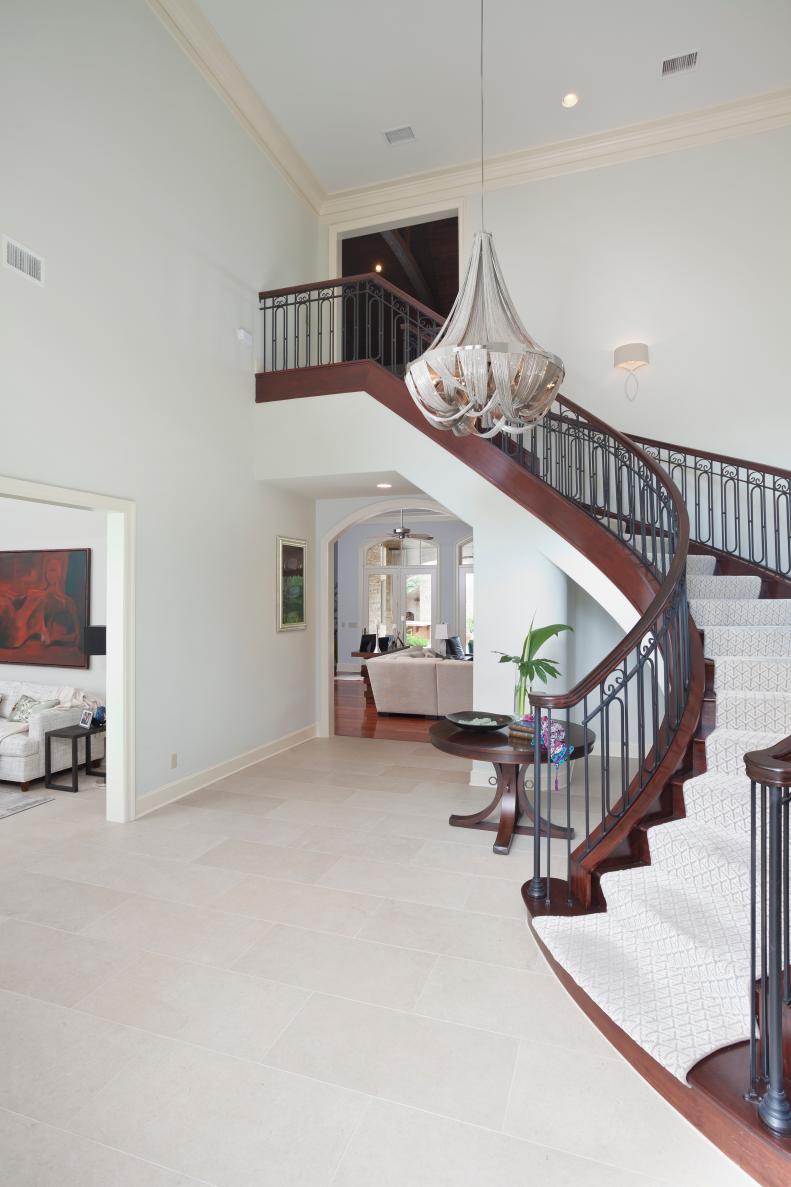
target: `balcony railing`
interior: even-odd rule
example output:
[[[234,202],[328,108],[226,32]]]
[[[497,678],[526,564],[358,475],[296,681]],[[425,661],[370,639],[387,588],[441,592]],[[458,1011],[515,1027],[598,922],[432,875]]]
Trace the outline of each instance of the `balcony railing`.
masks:
[[[365,360],[376,362],[392,373],[403,376],[408,365],[424,351],[436,335],[444,319],[375,274],[371,273],[307,285],[259,293],[259,304],[263,320],[263,371],[269,372]]]
[[[648,438],[632,437],[646,453],[658,462],[681,491],[690,517],[690,539],[715,550],[784,577],[791,577],[791,472],[701,450],[692,450]]]

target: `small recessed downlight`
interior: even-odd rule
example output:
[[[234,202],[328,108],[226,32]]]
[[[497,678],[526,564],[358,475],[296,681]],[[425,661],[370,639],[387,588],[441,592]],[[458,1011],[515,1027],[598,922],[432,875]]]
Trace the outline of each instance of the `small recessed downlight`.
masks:
[[[377,273],[381,273],[383,270],[383,265],[380,263],[376,263],[374,266],[374,271]]]
[[[579,103],[579,97],[576,93],[570,92],[563,96],[561,103],[564,108],[573,108]]]
[[[378,489],[392,489],[392,484],[386,482],[376,484]]]

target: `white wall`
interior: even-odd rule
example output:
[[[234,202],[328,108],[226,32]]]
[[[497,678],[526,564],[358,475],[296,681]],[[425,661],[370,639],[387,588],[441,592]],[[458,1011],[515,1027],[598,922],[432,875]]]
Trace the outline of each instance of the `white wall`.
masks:
[[[255,415],[252,352],[237,341],[236,327],[255,328],[257,290],[314,278],[319,264],[317,222],[256,147],[142,0],[111,4],[89,0],[59,6],[45,0],[4,0],[3,9],[4,64],[0,76],[0,139],[4,154],[0,229],[46,257],[45,289],[0,267],[0,387],[3,411],[0,473],[133,499],[137,504],[136,674],[138,796],[314,722],[312,633],[276,635],[274,614],[275,534],[311,535],[312,503],[262,487],[255,479],[252,434]],[[179,754],[178,771],[170,771],[170,753]]]
[[[475,544],[476,599],[475,692],[476,708],[508,712],[512,706],[513,672],[493,653],[498,650],[512,653],[520,648],[534,612],[538,623],[567,621],[567,575],[573,578],[606,607],[622,628],[629,629],[638,618],[633,608],[609,580],[566,541],[444,449],[365,394],[357,393],[258,405],[256,418],[257,466],[262,474],[289,479],[395,470],[473,528]],[[322,563],[323,544],[348,526],[340,500],[327,500],[317,505],[317,566]],[[298,457],[287,456],[280,447],[275,430],[294,434],[310,419],[311,432],[303,437]],[[560,636],[556,649],[563,677],[554,688],[570,687],[565,636]],[[329,619],[331,605],[319,605],[317,613]],[[373,440],[380,443],[374,458],[366,443]],[[322,679],[319,696],[329,695]]]
[[[106,514],[32,503],[5,498],[0,500],[0,552],[17,550],[90,548],[91,552],[91,566],[90,621],[95,624],[105,624],[107,551],[106,546]],[[71,685],[91,691],[103,702],[105,690],[105,657],[92,656],[89,669],[84,669],[0,663],[0,679],[40,682],[46,684]]]
[[[387,535],[393,525],[380,523],[363,523],[346,531],[339,539],[336,576],[338,589],[338,662],[348,669],[358,669],[361,661],[352,659],[351,652],[358,649],[362,632],[367,629],[367,608],[363,586],[364,552],[367,546]],[[433,536],[438,552],[438,563],[434,577],[435,621],[447,623],[451,635],[460,633],[458,618],[459,605],[458,592],[458,544],[473,534],[469,525],[458,520],[433,520],[420,517],[420,530],[428,532]],[[407,514],[406,523],[411,522]]]
[[[791,127],[486,194],[486,216],[510,290],[528,331],[566,362],[565,392],[616,428],[787,467],[791,408],[789,398],[788,327],[791,321]],[[639,372],[640,392],[633,404],[623,394],[624,373],[613,368],[613,348],[636,340],[650,346],[651,364]],[[465,226],[468,237],[479,227],[479,197],[467,200]]]

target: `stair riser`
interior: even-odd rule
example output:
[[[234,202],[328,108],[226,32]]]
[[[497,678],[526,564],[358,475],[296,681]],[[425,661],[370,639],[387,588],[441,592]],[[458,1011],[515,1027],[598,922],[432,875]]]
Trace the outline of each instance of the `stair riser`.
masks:
[[[700,555],[689,554],[687,558],[687,563],[686,567],[688,576],[710,576],[714,574],[717,562],[715,557]]]

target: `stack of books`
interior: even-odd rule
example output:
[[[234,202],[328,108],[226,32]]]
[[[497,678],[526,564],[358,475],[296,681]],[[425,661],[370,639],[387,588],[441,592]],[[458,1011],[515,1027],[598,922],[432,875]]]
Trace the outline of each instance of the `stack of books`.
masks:
[[[514,745],[534,747],[534,724],[516,720],[509,727],[509,737]]]

